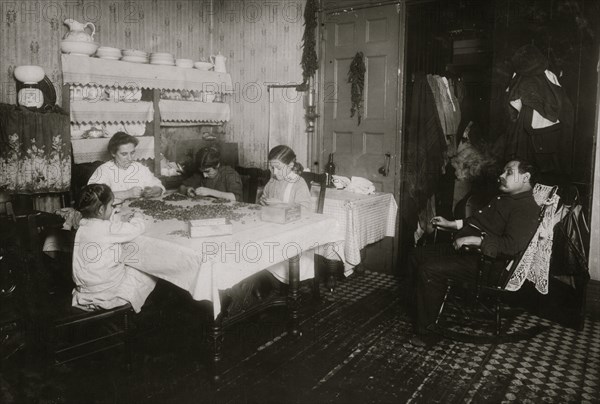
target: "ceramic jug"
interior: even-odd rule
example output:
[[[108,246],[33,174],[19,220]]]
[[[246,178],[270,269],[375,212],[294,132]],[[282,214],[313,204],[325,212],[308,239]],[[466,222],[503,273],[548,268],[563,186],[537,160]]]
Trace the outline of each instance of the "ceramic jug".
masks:
[[[64,24],[68,26],[69,30],[63,38],[63,40],[83,42],[94,42],[95,27],[93,23],[89,22],[81,23],[72,19],[65,19]],[[91,27],[91,35],[86,32],[85,28],[89,26]]]
[[[217,56],[211,54],[210,59],[212,64],[213,63],[214,67],[214,71],[217,72],[226,73],[226,69],[225,65],[226,57],[220,54],[220,51]]]

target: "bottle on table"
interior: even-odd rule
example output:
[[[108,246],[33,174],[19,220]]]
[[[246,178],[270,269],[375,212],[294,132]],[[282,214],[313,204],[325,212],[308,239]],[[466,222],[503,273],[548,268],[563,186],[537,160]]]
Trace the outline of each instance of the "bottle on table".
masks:
[[[333,175],[335,175],[336,171],[336,166],[333,160],[333,153],[330,153],[328,162],[325,167],[325,172],[327,175],[327,187],[332,188],[334,187],[333,182]]]

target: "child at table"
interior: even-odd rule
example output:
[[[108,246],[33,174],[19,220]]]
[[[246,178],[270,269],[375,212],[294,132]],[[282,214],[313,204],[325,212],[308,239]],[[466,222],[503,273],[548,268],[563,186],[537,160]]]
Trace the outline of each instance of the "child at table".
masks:
[[[228,166],[221,166],[219,150],[213,147],[204,147],[198,151],[195,158],[196,172],[190,177],[185,179],[180,187],[179,192],[189,196],[212,196],[220,198],[228,199],[232,201],[239,201],[242,199],[243,187],[239,174],[232,168]]]
[[[148,275],[126,265],[128,260],[137,260],[135,243],[124,245],[143,233],[146,227],[142,215],[136,212],[130,219],[113,214],[113,206],[114,196],[110,188],[104,184],[88,184],[82,191],[79,207],[82,217],[75,238],[73,261],[73,279],[76,285],[73,291],[72,305],[87,311],[102,309],[109,309],[130,303],[135,311],[139,312],[146,299],[155,287],[156,281]]]
[[[263,193],[259,200],[259,204],[266,205],[271,202],[297,203],[307,209],[311,209],[312,205],[310,192],[308,186],[300,174],[303,170],[302,165],[296,161],[296,155],[290,147],[284,145],[280,145],[271,149],[268,155],[268,166],[272,173],[271,178],[265,186]]]
[[[303,208],[312,209],[312,205],[310,193],[308,186],[302,177],[299,175],[303,169],[302,165],[296,161],[296,155],[290,147],[284,145],[280,145],[271,149],[268,155],[268,164],[273,176],[265,186],[263,193],[259,200],[259,204],[266,205],[272,202],[299,203]],[[300,280],[302,280],[314,277],[314,253],[312,250],[303,252],[300,257]],[[288,261],[283,261],[266,268],[279,280],[286,283],[288,282]]]

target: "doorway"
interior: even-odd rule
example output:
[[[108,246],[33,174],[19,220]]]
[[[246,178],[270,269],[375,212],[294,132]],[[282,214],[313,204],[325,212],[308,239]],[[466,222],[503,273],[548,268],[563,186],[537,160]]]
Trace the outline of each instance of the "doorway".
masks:
[[[402,70],[404,50],[403,34],[404,8],[403,4],[389,4],[377,6],[365,5],[345,9],[325,10],[322,15],[321,33],[322,67],[320,91],[322,103],[322,147],[318,162],[322,168],[332,152],[337,174],[350,178],[354,176],[362,177],[372,182],[376,191],[392,193],[398,202],[400,191],[400,156],[402,113]],[[362,263],[365,268],[388,273],[394,273],[397,243],[395,238],[387,238],[363,249]],[[362,52],[365,70],[360,124],[356,113],[352,116],[351,85],[348,80],[351,63],[358,52]]]

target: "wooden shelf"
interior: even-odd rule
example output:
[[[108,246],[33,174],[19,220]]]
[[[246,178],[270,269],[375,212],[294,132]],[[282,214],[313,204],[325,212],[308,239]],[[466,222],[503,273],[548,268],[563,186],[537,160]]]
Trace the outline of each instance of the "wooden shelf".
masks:
[[[160,176],[161,148],[161,127],[160,96],[161,90],[193,90],[225,94],[233,92],[230,74],[169,66],[142,64],[63,54],[61,58],[63,71],[63,108],[70,113],[73,122],[73,115],[80,115],[79,122],[128,122],[132,120],[150,122],[147,126],[148,132],[153,138],[154,175]],[[180,105],[188,110],[184,113],[172,109],[166,113],[165,127],[170,124],[174,126],[188,123],[196,125],[217,125],[228,121],[230,117],[230,108],[228,104],[176,101],[186,103]],[[70,85],[88,85],[148,89],[142,96],[143,101],[136,103],[126,103],[104,102],[77,104],[72,107],[70,103]],[[74,143],[74,148],[80,148],[79,153],[96,153],[101,156],[106,149],[107,137],[98,139],[86,139],[92,141],[90,148],[103,147],[103,150],[86,150],[90,143]],[[135,109],[138,116],[132,118],[127,110]],[[168,103],[172,100],[163,100],[162,103]],[[149,138],[145,136],[138,139]]]

